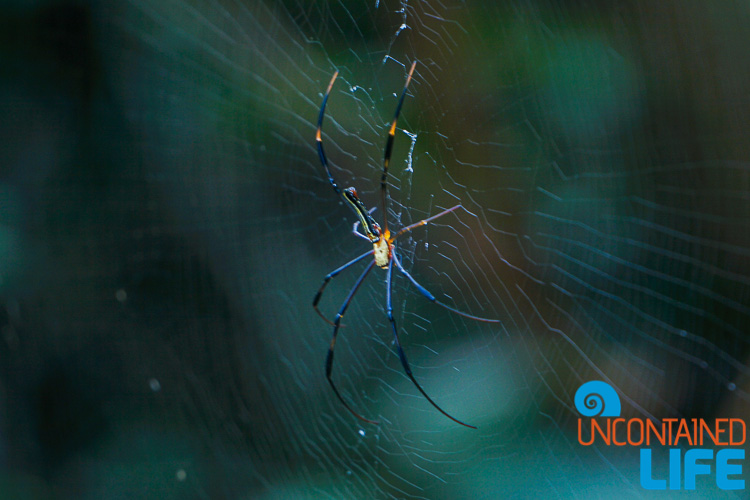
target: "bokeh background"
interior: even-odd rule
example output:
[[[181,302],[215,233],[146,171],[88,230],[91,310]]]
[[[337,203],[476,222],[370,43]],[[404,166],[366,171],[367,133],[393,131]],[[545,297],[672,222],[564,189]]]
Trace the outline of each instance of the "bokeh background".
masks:
[[[750,422],[750,51],[750,7],[740,2],[666,1],[315,1],[4,1],[0,26],[0,498],[584,498],[649,496],[639,485],[637,450],[579,446],[573,397],[582,382],[600,378],[618,388],[625,417],[743,418]],[[334,70],[341,71],[331,96],[323,135],[334,174],[342,186],[353,185],[380,220],[379,181],[385,136],[408,66],[418,60],[396,137],[388,215],[392,227],[406,225],[460,203],[462,209],[398,241],[405,267],[441,300],[470,313],[500,319],[499,325],[473,322],[430,305],[403,277],[394,280],[395,313],[416,377],[443,408],[480,429],[459,428],[428,405],[401,371],[386,318],[384,274],[376,268],[348,311],[337,347],[334,377],[353,407],[383,423],[372,427],[355,420],[336,400],[325,381],[323,363],[332,330],[311,309],[311,300],[324,275],[367,249],[350,231],[355,218],[335,196],[317,159],[313,139],[322,94]],[[328,288],[321,307],[332,317],[360,269],[341,274]],[[723,492],[708,476],[697,481],[699,498],[741,498],[745,492]]]

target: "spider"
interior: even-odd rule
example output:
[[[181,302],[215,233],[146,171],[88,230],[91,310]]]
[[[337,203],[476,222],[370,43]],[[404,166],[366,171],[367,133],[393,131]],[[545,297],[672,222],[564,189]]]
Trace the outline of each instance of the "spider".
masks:
[[[364,204],[358,197],[355,188],[351,187],[341,190],[332,176],[322,143],[321,130],[327,102],[331,90],[338,75],[338,70],[333,74],[324,96],[318,118],[315,138],[320,160],[335,192],[342,197],[355,213],[358,219],[353,226],[353,234],[368,241],[373,248],[328,274],[323,281],[313,300],[313,308],[324,320],[333,326],[333,333],[325,363],[326,377],[337,397],[350,413],[362,421],[373,424],[380,422],[368,419],[353,410],[339,392],[331,377],[332,371],[335,345],[342,318],[359,288],[371,270],[376,265],[386,271],[386,313],[394,334],[394,342],[404,371],[424,397],[441,413],[456,423],[471,428],[477,428],[455,418],[446,412],[431,399],[414,377],[399,339],[398,331],[393,314],[391,285],[394,265],[416,288],[425,297],[432,302],[454,313],[478,321],[496,323],[500,320],[477,317],[453,308],[439,301],[425,288],[416,281],[404,268],[396,252],[395,243],[400,236],[463,207],[459,204],[430,217],[405,227],[392,234],[388,229],[387,210],[387,177],[389,164],[392,152],[397,121],[416,65],[415,60],[410,69],[400,96],[393,119],[388,132],[384,155],[384,167],[381,179],[381,188],[383,216],[383,228],[378,224],[371,215],[374,209],[368,211]],[[351,289],[333,321],[328,320],[318,308],[318,304],[328,283],[341,272],[370,256],[373,257]],[[361,225],[363,233],[357,229]]]

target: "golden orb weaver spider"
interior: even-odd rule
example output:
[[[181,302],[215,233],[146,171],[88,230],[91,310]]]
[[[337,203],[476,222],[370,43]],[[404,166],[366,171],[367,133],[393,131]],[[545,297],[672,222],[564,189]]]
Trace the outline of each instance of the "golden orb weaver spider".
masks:
[[[401,344],[393,314],[391,291],[393,265],[430,301],[454,313],[478,321],[496,323],[500,320],[477,317],[451,307],[439,301],[404,269],[395,251],[394,244],[398,237],[462,207],[460,204],[418,222],[402,228],[393,235],[388,229],[387,212],[387,174],[393,146],[397,121],[416,65],[416,60],[411,66],[390,127],[384,153],[384,167],[381,179],[381,186],[383,217],[383,230],[371,215],[373,209],[368,211],[352,186],[341,191],[331,174],[323,147],[321,133],[322,124],[329,95],[339,71],[335,72],[324,95],[318,118],[315,138],[320,161],[325,169],[329,181],[336,193],[341,196],[354,211],[358,218],[353,227],[354,234],[369,241],[373,245],[373,249],[359,256],[327,275],[313,300],[313,306],[316,312],[334,328],[325,364],[326,377],[337,397],[350,413],[365,422],[375,424],[379,422],[368,419],[353,410],[339,392],[331,378],[335,345],[342,318],[361,284],[375,265],[386,270],[386,313],[393,330],[395,344],[401,363],[406,374],[425,398],[441,413],[456,423],[471,428],[476,428],[457,419],[447,413],[430,398],[414,377]],[[353,286],[333,321],[328,320],[318,308],[318,304],[326,287],[330,280],[351,266],[371,255],[373,259],[367,266]],[[360,233],[357,228],[361,224],[364,234]]]

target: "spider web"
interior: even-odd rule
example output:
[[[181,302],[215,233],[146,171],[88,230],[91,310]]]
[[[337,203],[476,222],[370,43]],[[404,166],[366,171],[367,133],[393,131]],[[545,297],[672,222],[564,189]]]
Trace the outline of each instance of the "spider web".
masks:
[[[124,1],[14,7],[13,18],[40,25],[55,43],[65,39],[75,56],[32,54],[43,65],[58,60],[52,81],[22,91],[20,84],[41,74],[19,72],[7,87],[16,108],[27,112],[45,101],[49,114],[24,116],[13,136],[27,146],[11,150],[18,173],[38,161],[37,175],[8,177],[6,206],[26,207],[28,218],[6,215],[2,297],[6,304],[3,385],[6,404],[17,395],[28,404],[5,407],[3,448],[13,488],[99,498],[144,492],[190,498],[417,498],[642,496],[637,450],[579,446],[573,395],[581,383],[599,378],[619,389],[625,417],[750,418],[750,184],[746,53],[748,12],[690,2],[478,2],[386,1],[351,2]],[[353,408],[382,425],[363,425],[339,404],[324,377],[324,360],[332,330],[309,305],[324,276],[369,248],[351,233],[355,217],[332,191],[314,148],[315,119],[332,72],[341,71],[329,99],[323,136],[333,175],[341,187],[353,186],[382,222],[379,185],[386,134],[409,64],[418,61],[398,126],[389,179],[388,226],[397,229],[459,204],[462,208],[398,239],[397,252],[407,270],[440,300],[467,313],[500,320],[499,325],[472,321],[431,304],[402,276],[394,271],[393,294],[396,321],[416,378],[442,409],[479,429],[463,429],[441,415],[418,393],[401,368],[385,313],[385,272],[375,268],[353,301],[338,338],[333,377]],[[332,319],[364,264],[342,273],[330,283],[320,307]],[[706,481],[703,493],[733,497]],[[72,37],[79,22],[89,38]]]

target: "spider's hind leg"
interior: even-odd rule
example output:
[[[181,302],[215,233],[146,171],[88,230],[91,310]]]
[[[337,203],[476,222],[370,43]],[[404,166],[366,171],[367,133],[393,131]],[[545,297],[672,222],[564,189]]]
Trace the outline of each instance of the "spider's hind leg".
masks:
[[[392,257],[396,264],[400,272],[406,276],[422,295],[432,302],[458,315],[477,321],[491,323],[499,323],[501,320],[480,317],[469,314],[454,308],[438,300],[425,288],[416,281],[404,268],[400,262],[394,250]]]
[[[328,323],[335,327],[334,323],[324,316],[317,306],[322,296],[324,291],[331,279],[335,277],[340,273],[367,256],[373,254],[373,249],[357,257],[351,261],[328,274],[324,279],[320,287],[313,300],[313,307],[320,317],[324,319]]]
[[[467,424],[455,418],[446,412],[431,399],[417,381],[413,375],[405,353],[400,343],[397,329],[393,313],[391,291],[392,278],[393,258],[389,263],[387,274],[387,289],[386,310],[388,318],[393,330],[395,343],[401,363],[406,374],[421,393],[437,410],[451,420],[463,426],[476,429],[474,425]]]
[[[358,289],[370,271],[374,266],[374,261],[372,261],[363,272],[349,293],[336,316],[334,323],[334,328],[333,333],[325,363],[326,377],[334,392],[345,408],[357,418],[365,422],[377,425],[379,422],[368,419],[353,410],[339,392],[333,381],[331,376],[334,356],[334,349],[341,320]]]

